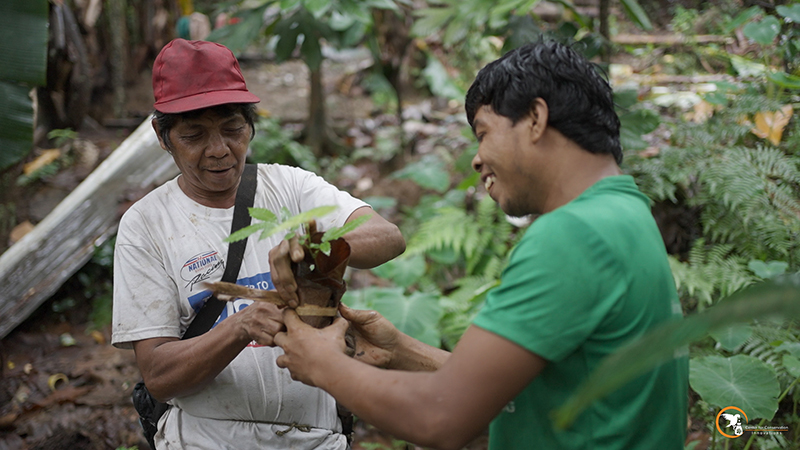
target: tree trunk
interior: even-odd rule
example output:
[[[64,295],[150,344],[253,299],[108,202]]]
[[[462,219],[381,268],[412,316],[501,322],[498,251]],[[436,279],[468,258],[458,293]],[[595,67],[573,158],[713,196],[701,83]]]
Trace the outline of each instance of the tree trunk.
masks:
[[[610,0],[599,0],[599,31],[602,38],[601,55],[602,61],[606,64],[610,64],[611,50],[611,43],[609,27]]]
[[[306,127],[306,137],[305,142],[311,149],[318,158],[326,153],[326,118],[324,90],[322,80],[322,67],[321,63],[317,69],[310,69],[309,117]]]

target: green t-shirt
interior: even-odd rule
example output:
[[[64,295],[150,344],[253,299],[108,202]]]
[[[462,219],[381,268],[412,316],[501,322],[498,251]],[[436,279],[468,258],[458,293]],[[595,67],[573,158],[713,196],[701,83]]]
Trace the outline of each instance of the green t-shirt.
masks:
[[[650,211],[649,200],[638,190],[631,176],[615,176],[602,179],[571,202],[538,218],[531,226],[512,253],[499,287],[489,293],[485,306],[474,321],[475,325],[516,343],[547,360],[549,365],[493,420],[490,429],[490,448],[494,450],[526,449],[647,450],[683,450],[687,419],[688,358],[684,355],[632,381],[589,407],[568,430],[555,432],[548,414],[563,404],[605,357],[665,320],[681,318],[681,309],[661,236]]]

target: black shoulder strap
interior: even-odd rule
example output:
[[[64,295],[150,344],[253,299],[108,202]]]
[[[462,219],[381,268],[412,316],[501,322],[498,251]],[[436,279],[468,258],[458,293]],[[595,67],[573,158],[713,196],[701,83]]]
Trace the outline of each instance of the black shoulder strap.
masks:
[[[248,208],[253,207],[257,181],[257,166],[253,164],[246,164],[237,192],[231,228],[232,233],[250,224],[251,219]],[[213,296],[207,300],[181,338],[186,339],[200,335],[209,330],[221,313],[227,302],[221,301]],[[228,254],[222,281],[234,283],[239,273],[248,238],[229,244]]]

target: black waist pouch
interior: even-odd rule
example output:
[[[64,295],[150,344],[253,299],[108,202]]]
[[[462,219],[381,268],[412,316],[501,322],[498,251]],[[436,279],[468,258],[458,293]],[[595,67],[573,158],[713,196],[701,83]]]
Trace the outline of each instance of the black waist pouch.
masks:
[[[139,422],[143,430],[143,434],[151,448],[155,450],[154,436],[157,431],[157,425],[160,418],[170,406],[168,404],[157,401],[147,389],[143,381],[139,381],[135,386],[132,393],[132,399],[134,407],[139,415]]]

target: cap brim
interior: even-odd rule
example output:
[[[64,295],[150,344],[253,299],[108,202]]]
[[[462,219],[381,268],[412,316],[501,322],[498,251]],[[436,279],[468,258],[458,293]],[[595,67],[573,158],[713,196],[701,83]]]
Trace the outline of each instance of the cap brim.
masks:
[[[261,102],[259,98],[248,91],[236,90],[228,91],[216,91],[203,93],[177,99],[165,102],[158,102],[154,104],[154,108],[160,112],[169,114],[186,112],[231,103],[256,103]]]

